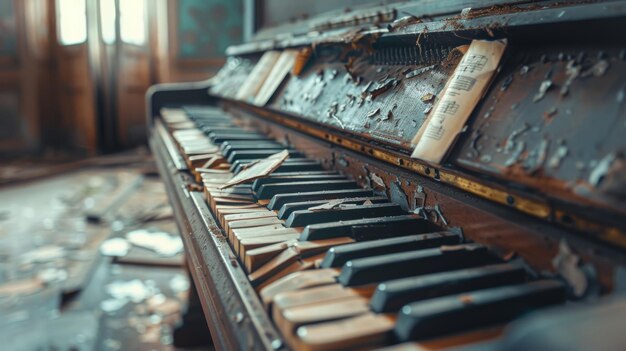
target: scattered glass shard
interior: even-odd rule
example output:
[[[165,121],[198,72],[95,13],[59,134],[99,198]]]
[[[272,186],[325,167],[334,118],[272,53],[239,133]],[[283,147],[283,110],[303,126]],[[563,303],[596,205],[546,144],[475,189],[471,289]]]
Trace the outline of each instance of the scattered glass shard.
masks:
[[[126,239],[133,245],[151,250],[162,256],[173,256],[183,251],[183,244],[181,238],[162,231],[151,231],[144,229],[137,229],[126,234]]]
[[[21,258],[24,263],[42,263],[49,262],[54,260],[63,258],[65,255],[65,249],[60,246],[50,245],[46,245],[38,248],[27,252],[21,255]]]
[[[127,255],[131,248],[131,244],[126,239],[122,238],[113,238],[105,240],[101,245],[100,248],[101,255],[116,257],[121,257]]]
[[[111,298],[101,301],[100,306],[101,310],[105,312],[106,313],[113,313],[123,308],[128,302],[128,300],[126,299]]]
[[[68,273],[65,269],[50,268],[46,268],[39,271],[37,275],[38,279],[45,283],[61,282],[68,278]]]
[[[129,281],[115,281],[111,283],[106,286],[106,292],[114,298],[122,300],[127,300],[131,301],[135,303],[139,303],[143,301],[147,298],[152,295],[150,290],[140,279],[134,279]]]
[[[178,274],[171,279],[169,283],[170,288],[176,292],[186,291],[189,289],[190,285],[189,279],[183,275],[179,274]]]

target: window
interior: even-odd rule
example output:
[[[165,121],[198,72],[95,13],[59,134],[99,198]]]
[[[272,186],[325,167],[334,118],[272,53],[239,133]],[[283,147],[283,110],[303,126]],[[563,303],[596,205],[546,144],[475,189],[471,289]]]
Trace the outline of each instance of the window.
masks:
[[[146,21],[145,0],[138,0],[128,1],[119,1],[120,19],[120,32],[121,40],[126,43],[138,45],[143,45],[146,41]]]
[[[86,7],[85,0],[57,0],[57,17],[59,22],[58,29],[59,42],[63,45],[73,45],[85,42],[87,38],[86,15]]]
[[[117,18],[115,0],[100,0],[100,15],[101,31],[102,39],[105,44],[113,44],[116,39],[116,16]]]

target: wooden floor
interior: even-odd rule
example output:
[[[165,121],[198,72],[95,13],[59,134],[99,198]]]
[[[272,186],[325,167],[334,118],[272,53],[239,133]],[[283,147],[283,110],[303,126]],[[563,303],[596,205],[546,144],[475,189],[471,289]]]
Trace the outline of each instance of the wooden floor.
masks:
[[[176,240],[178,235],[163,186],[158,178],[144,175],[145,165],[140,168],[104,168],[90,169],[0,188],[0,314],[4,316],[0,321],[0,337],[10,343],[6,349],[133,350],[183,350],[173,346],[173,330],[180,321],[185,305],[189,280],[183,268],[184,260],[182,252],[167,256],[157,254],[154,249],[147,249],[131,243],[128,252],[119,257],[106,256],[100,253],[102,243],[112,238],[128,242],[125,235],[138,229],[151,234],[166,233]],[[25,290],[19,283],[30,282],[34,287]]]

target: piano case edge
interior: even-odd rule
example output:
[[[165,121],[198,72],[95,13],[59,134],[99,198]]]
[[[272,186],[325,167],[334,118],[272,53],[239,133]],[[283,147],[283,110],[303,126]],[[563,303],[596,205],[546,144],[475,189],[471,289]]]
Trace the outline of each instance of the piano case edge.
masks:
[[[280,350],[287,349],[286,345],[265,312],[259,299],[213,217],[201,193],[188,191],[187,186],[192,180],[191,175],[176,168],[171,156],[176,150],[168,150],[168,139],[173,147],[170,136],[156,128],[151,133],[150,146],[154,154],[159,172],[163,178],[179,231],[183,240],[186,254],[187,264],[196,286],[215,347],[224,350],[242,349],[255,350]]]

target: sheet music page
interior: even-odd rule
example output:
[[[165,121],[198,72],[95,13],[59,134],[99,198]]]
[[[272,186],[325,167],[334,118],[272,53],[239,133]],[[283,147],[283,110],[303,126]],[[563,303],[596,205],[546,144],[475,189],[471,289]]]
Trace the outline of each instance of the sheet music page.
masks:
[[[494,41],[474,40],[449,79],[432,111],[412,141],[415,147],[411,157],[436,164],[440,164],[456,140],[472,112],[488,87],[496,71],[507,44],[506,39]]]
[[[217,188],[221,190],[231,187],[235,185],[253,181],[254,180],[265,177],[275,171],[285,160],[289,158],[289,154],[288,150],[284,150],[260,160],[254,161],[227,182],[219,187]]]
[[[286,50],[282,52],[265,81],[263,85],[260,89],[254,101],[255,105],[263,106],[267,104],[285,78],[291,71],[294,65],[297,54],[297,50]]]
[[[267,51],[262,56],[250,73],[236,95],[236,99],[242,100],[248,102],[253,101],[277,61],[281,53],[278,51]]]

